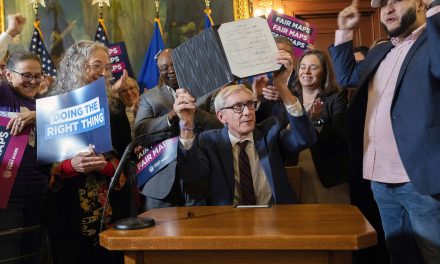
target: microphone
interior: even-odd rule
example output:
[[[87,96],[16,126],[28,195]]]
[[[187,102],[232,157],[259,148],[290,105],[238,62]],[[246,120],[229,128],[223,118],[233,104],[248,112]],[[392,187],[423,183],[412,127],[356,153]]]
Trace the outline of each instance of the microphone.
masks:
[[[129,187],[131,191],[131,216],[128,218],[122,219],[116,222],[113,227],[119,230],[132,230],[141,229],[154,226],[155,224],[154,219],[146,217],[138,217],[136,207],[133,203],[134,203],[134,193],[136,185],[135,172],[134,167],[132,164],[128,168],[128,181]],[[162,129],[161,129],[136,136],[125,149],[123,154],[112,178],[111,178],[105,202],[101,219],[100,227],[100,231],[103,231],[104,215],[108,202],[110,193],[114,188],[115,184],[119,181],[119,177],[122,171],[125,167],[125,163],[128,161],[133,149],[134,143],[140,138],[145,136],[149,136],[162,133],[171,131],[171,127],[167,127]]]
[[[109,191],[113,189],[115,184],[118,177],[114,176],[119,176],[122,171],[124,167],[125,166],[123,166],[130,156],[133,149],[134,143],[140,138],[145,136],[149,136],[171,131],[171,127],[166,127],[152,132],[144,133],[135,137],[125,149],[123,154],[112,178],[109,185]]]

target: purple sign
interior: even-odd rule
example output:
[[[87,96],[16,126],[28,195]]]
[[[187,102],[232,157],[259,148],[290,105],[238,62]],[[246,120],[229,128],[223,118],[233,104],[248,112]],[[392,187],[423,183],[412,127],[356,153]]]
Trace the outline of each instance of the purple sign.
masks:
[[[108,49],[109,47],[110,62],[112,65],[112,74],[115,78],[115,80],[118,80],[121,76],[123,72],[124,69],[127,70],[128,75],[132,77],[134,77],[133,73],[126,48],[125,43],[123,42],[119,42],[117,43],[113,43],[109,44]]]
[[[279,35],[283,36],[287,38],[292,42],[294,46],[293,51],[293,55],[298,58],[302,55],[307,48],[308,44],[314,44],[316,37],[317,32],[316,28],[307,22],[301,20],[287,15],[278,13],[272,10],[267,19],[270,29],[274,37]]]
[[[173,137],[175,138],[168,139],[156,145],[148,150],[145,149],[138,154],[139,159],[136,165],[136,169],[137,185],[139,189],[158,172],[176,158],[177,158],[177,153],[178,137]]]
[[[26,147],[28,143],[31,126],[26,126],[22,132],[18,135],[14,136],[10,134],[10,130],[7,130],[6,127],[10,119],[9,117],[0,116],[0,159],[1,163],[0,168],[0,208],[4,210],[7,206],[11,191],[15,181],[16,175],[18,170]]]

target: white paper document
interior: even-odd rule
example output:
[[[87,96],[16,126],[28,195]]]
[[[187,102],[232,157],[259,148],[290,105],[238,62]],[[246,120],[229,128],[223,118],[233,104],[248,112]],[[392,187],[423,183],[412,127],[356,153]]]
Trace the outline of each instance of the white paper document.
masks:
[[[242,78],[273,71],[280,69],[281,65],[276,62],[276,58],[278,54],[278,50],[275,42],[267,22],[264,18],[258,17],[222,24],[218,30],[218,32],[231,72],[237,77]]]

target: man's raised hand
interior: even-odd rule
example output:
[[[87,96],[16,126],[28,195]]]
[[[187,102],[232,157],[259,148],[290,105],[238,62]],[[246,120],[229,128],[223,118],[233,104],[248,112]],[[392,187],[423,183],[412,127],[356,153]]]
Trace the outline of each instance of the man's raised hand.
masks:
[[[338,15],[338,21],[337,19],[338,25],[338,29],[341,30],[351,30],[355,28],[359,22],[360,20],[360,14],[358,10],[359,2],[359,0],[353,0],[351,5],[343,9]]]

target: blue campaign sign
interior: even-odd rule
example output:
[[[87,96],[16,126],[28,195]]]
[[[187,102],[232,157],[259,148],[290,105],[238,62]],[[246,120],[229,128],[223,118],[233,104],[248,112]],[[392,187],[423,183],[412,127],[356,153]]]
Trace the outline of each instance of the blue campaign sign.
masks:
[[[143,185],[162,169],[166,166],[172,161],[177,158],[177,153],[178,137],[174,137],[161,142],[148,150],[144,149],[140,155],[141,156],[136,163],[136,174],[137,184],[138,188],[142,187]]]
[[[65,94],[40,99],[36,99],[37,126],[37,157],[38,163],[43,164],[69,159],[76,155],[77,153],[87,151],[89,144],[93,145],[96,153],[103,153],[112,150],[108,103],[104,77],[98,80],[81,88],[80,88]]]

